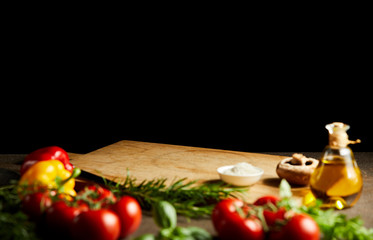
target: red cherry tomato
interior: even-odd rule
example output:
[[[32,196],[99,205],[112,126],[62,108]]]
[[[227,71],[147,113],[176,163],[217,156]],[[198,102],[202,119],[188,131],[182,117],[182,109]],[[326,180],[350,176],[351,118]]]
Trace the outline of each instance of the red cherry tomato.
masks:
[[[268,232],[267,237],[266,239],[271,240],[287,240],[284,235],[283,229],[279,228],[281,229],[274,229]]]
[[[221,239],[245,239],[260,240],[264,239],[264,232],[260,222],[255,216],[244,217],[239,214],[237,210],[239,207],[243,211],[247,210],[244,205],[243,201],[236,199],[225,199],[218,203],[215,207],[212,213],[212,220],[214,227],[218,234]]]
[[[320,238],[320,231],[318,226],[316,222],[309,216],[305,214],[295,214],[283,228],[282,233],[284,239],[291,240],[319,240]]]
[[[271,203],[274,205],[276,205],[279,200],[280,200],[279,197],[270,195],[266,196],[264,196],[257,199],[253,204],[257,206],[261,206],[266,204]]]
[[[266,222],[269,227],[274,226],[277,220],[284,220],[285,218],[286,209],[285,208],[281,208],[277,211],[273,211],[267,210],[268,209],[263,210],[263,214]]]
[[[142,216],[141,208],[137,200],[132,197],[128,196],[124,196],[118,201],[113,205],[109,208],[112,210],[118,215],[121,223],[121,230],[120,237],[123,238],[131,234],[137,230],[141,222]]]
[[[22,204],[21,208],[24,213],[29,216],[30,219],[34,221],[40,221],[42,218],[43,214],[47,209],[47,208],[51,206],[52,202],[51,198],[45,193],[39,192],[35,192],[37,193],[28,194],[22,198]]]
[[[79,215],[82,211],[88,211],[88,206],[84,204],[76,207],[72,207],[68,206],[66,202],[62,201],[58,201],[56,202],[55,202],[47,209],[46,214],[46,222],[48,226],[52,232],[56,232],[61,234],[68,235],[71,233],[72,224],[75,217]]]
[[[119,218],[115,213],[110,210],[106,209],[101,209],[97,210],[91,210],[80,213],[73,221],[72,228],[72,233],[73,239],[80,240],[84,239],[97,240],[114,240],[118,239],[120,232],[120,222]]]

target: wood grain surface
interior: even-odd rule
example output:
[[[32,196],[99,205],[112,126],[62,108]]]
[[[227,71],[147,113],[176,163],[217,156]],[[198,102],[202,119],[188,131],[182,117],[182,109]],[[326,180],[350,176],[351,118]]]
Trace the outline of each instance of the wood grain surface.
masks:
[[[187,178],[191,180],[208,181],[220,180],[216,170],[221,166],[235,164],[241,162],[246,162],[263,169],[264,173],[260,181],[254,185],[248,188],[249,194],[249,201],[254,200],[258,197],[268,194],[278,195],[278,186],[280,182],[275,170],[279,161],[288,156],[282,156],[243,152],[232,151],[173,145],[143,142],[131,141],[124,140],[84,155],[78,155],[73,157],[72,162],[75,166],[90,173],[102,176],[110,180],[117,181],[121,181],[126,177],[127,169],[129,170],[131,176],[135,177],[139,182],[143,180],[150,180],[156,178],[168,178],[169,182],[181,178]],[[298,199],[309,190],[305,187],[293,188],[293,193]]]

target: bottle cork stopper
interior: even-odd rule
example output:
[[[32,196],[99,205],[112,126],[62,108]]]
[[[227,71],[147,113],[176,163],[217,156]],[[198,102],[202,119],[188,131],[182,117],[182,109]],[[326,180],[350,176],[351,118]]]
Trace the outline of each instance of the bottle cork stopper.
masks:
[[[333,123],[326,125],[326,127],[329,132],[329,145],[332,147],[336,148],[347,147],[348,144],[352,144],[361,143],[360,139],[358,139],[354,141],[348,139],[348,136],[346,132],[350,127],[350,126],[341,122],[333,122]]]

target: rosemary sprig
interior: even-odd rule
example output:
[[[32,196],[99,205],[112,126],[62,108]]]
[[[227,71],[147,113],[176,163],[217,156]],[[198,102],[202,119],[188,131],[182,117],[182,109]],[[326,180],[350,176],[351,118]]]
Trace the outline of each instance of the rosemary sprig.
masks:
[[[153,204],[161,200],[165,200],[171,203],[176,209],[178,214],[193,218],[202,217],[209,217],[216,203],[225,198],[237,196],[237,194],[244,195],[247,193],[247,188],[235,188],[220,181],[212,182],[207,182],[200,184],[196,184],[198,181],[189,181],[185,178],[178,179],[169,185],[166,185],[167,178],[162,178],[150,180],[145,180],[140,183],[136,183],[136,178],[131,177],[127,171],[127,176],[123,183],[105,182],[106,186],[110,188],[117,196],[129,195],[137,199],[141,206],[145,210],[150,210]]]

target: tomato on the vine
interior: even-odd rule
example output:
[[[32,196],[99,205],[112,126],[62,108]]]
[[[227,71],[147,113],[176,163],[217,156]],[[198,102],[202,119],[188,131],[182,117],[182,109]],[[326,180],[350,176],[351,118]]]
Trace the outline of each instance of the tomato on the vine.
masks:
[[[118,216],[120,220],[121,228],[120,237],[123,238],[131,234],[137,230],[141,222],[142,217],[142,213],[141,208],[139,204],[135,198],[128,196],[124,196],[118,201],[109,208],[114,211]]]
[[[309,215],[305,214],[297,213],[285,207],[287,199],[281,200],[275,196],[264,196],[257,199],[252,205],[246,204],[242,201],[237,199],[227,199],[223,200],[216,205],[212,213],[212,222],[218,234],[221,239],[253,239],[286,240],[319,240],[320,236],[320,230],[317,224]]]
[[[283,237],[288,240],[319,240],[320,238],[320,231],[318,226],[316,222],[309,216],[305,214],[295,214],[288,222],[283,228],[282,231]]]
[[[225,199],[218,203],[215,207],[212,213],[212,220],[214,227],[218,233],[219,237],[222,239],[247,239],[260,240],[264,239],[264,231],[260,222],[258,218],[254,215],[250,215],[246,217],[239,213],[240,210],[245,214],[250,210],[241,200],[235,199]]]
[[[70,206],[64,201],[60,200],[55,202],[47,209],[46,214],[46,223],[50,229],[54,232],[62,233],[66,234],[66,235],[71,233],[71,229],[74,218],[84,211],[88,211],[88,205],[84,204],[76,206]]]
[[[286,208],[281,208],[276,211],[272,211],[267,209],[263,210],[263,215],[265,219],[266,223],[269,227],[273,226],[277,223],[275,222],[280,220],[280,221],[285,219]]]
[[[276,205],[279,200],[280,200],[279,197],[271,195],[266,195],[268,196],[264,196],[257,199],[253,204],[257,206],[261,206],[266,204],[271,203],[275,205]]]
[[[119,218],[115,213],[110,210],[106,209],[101,209],[97,210],[91,210],[80,213],[73,221],[72,226],[72,233],[73,239],[79,240],[83,239],[98,240],[106,239],[104,240],[115,240],[119,238],[120,232],[120,222]]]
[[[51,198],[50,197],[47,193],[41,192],[36,192],[34,193],[28,194],[23,197],[21,205],[21,208],[24,213],[29,216],[30,219],[34,221],[40,221],[46,209],[51,206],[52,202]]]
[[[101,208],[105,208],[112,204],[116,202],[116,198],[114,194],[109,190],[105,188],[98,185],[88,185],[90,186],[86,186],[83,190],[79,191],[77,195],[77,199],[81,199],[79,201],[80,203],[84,202],[93,205],[91,204],[100,205],[97,207]]]
[[[112,192],[108,189],[105,188],[98,185],[91,185],[86,188],[89,190],[91,190],[97,193],[97,197],[95,199],[96,201],[100,201],[104,199],[110,199],[115,202],[116,198]]]

